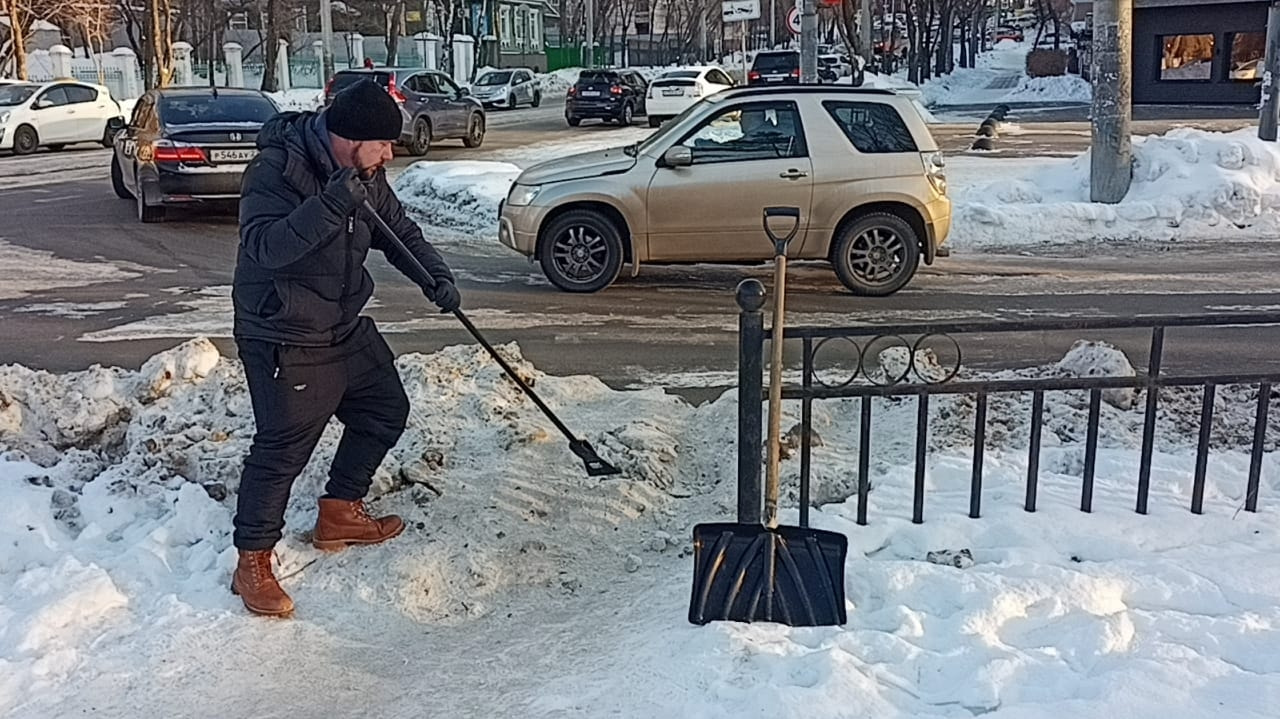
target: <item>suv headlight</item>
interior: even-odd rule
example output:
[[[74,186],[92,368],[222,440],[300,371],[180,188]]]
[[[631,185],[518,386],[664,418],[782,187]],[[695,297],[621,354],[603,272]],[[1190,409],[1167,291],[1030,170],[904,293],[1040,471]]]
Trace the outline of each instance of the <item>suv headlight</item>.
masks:
[[[508,205],[520,207],[530,205],[540,192],[542,187],[515,184],[510,191],[507,202]]]

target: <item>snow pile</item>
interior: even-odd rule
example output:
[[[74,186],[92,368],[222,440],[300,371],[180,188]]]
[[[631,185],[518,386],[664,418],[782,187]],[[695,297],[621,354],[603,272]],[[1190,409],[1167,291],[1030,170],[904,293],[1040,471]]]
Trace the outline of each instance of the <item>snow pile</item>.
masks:
[[[415,220],[436,230],[457,231],[456,236],[449,238],[464,243],[494,244],[498,223],[498,206],[521,171],[519,167],[503,162],[461,161],[439,162],[422,161],[412,165],[394,180],[393,189]]]
[[[324,101],[324,93],[323,89],[301,88],[281,92],[267,93],[282,111],[313,111],[321,108]]]
[[[1258,139],[1250,128],[1223,134],[1181,127],[1168,133],[1134,139],[1134,171],[1131,189],[1121,204],[1109,205],[1089,202],[1090,152],[1086,152],[1071,160],[1047,160],[1035,169],[991,182],[952,184],[953,222],[950,242],[956,247],[1005,247],[1115,240],[1144,242],[1207,239],[1253,240],[1280,237],[1280,148]]]
[[[1017,87],[1003,96],[1002,101],[1011,102],[1068,102],[1089,103],[1092,99],[1092,88],[1089,82],[1077,75],[1068,75],[1053,77],[1023,77]]]
[[[140,714],[244,716],[261,709],[263,696],[301,716],[356,705],[361,713],[517,716],[847,717],[852,705],[881,717],[953,717],[998,712],[1021,716],[1270,716],[1280,685],[1280,541],[1275,522],[1280,462],[1267,454],[1260,514],[1241,513],[1256,389],[1220,387],[1204,517],[1188,514],[1198,392],[1162,395],[1149,517],[1131,512],[1142,412],[1104,405],[1093,515],[1078,512],[1085,392],[1047,395],[1038,513],[1022,510],[1030,397],[992,396],[981,520],[967,516],[974,407],[971,397],[937,398],[932,405],[925,525],[911,525],[915,405],[910,399],[874,402],[870,526],[856,527],[852,479],[857,475],[857,400],[815,402],[813,419],[825,442],[814,451],[815,525],[847,533],[849,624],[840,628],[686,624],[690,527],[733,516],[734,395],[696,408],[658,391],[615,392],[589,377],[546,377],[503,347],[520,372],[624,474],[608,481],[584,478],[561,438],[476,347],[457,347],[396,362],[413,405],[406,434],[375,478],[372,508],[405,516],[407,532],[387,545],[322,556],[307,543],[315,497],[339,436],[334,425],[294,489],[278,570],[300,609],[291,623],[249,618],[226,587],[234,560],[229,534],[239,467],[253,428],[241,368],[200,339],[153,358],[140,373],[106,368],[55,376],[12,365],[0,369],[0,713],[13,717]],[[1076,373],[1105,373],[1118,357],[1098,344],[1062,363]],[[793,508],[799,457],[783,464],[784,506]],[[1052,364],[1001,376],[1055,376],[1065,369]],[[801,407],[788,401],[784,428],[795,424]],[[297,682],[297,676],[328,676],[326,683]]]
[[[921,86],[924,105],[933,108],[952,105],[977,105],[1010,102],[1073,103],[1091,101],[1091,89],[1089,83],[1074,75],[1055,77],[1029,78],[1025,72],[1026,55],[1032,48],[1031,43],[1017,43],[1002,40],[992,51],[978,55],[976,68],[957,68],[948,74],[925,81]]]

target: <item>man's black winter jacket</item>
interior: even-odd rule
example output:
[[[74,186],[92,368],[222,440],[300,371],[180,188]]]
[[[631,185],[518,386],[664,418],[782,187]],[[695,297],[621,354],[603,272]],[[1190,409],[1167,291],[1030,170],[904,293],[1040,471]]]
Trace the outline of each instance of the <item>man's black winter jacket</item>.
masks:
[[[381,235],[362,210],[346,210],[323,193],[330,176],[338,170],[322,137],[323,123],[315,113],[285,113],[267,121],[257,138],[260,153],[244,174],[239,212],[240,242],[233,286],[234,337],[301,346],[332,346],[345,340],[356,327],[360,313],[373,291],[373,281],[363,265],[371,247],[384,252],[392,264],[421,286],[425,283],[411,266]],[[454,281],[451,272],[439,252],[424,240],[419,227],[405,216],[403,207],[390,188],[381,169],[369,186],[369,201],[433,277]]]

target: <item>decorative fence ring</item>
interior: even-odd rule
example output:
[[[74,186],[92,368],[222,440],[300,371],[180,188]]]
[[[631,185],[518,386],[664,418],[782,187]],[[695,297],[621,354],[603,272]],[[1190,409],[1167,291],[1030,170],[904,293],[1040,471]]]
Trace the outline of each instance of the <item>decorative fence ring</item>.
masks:
[[[911,348],[911,358],[910,365],[917,378],[926,384],[935,385],[945,384],[955,378],[959,373],[962,362],[962,351],[959,344],[951,335],[944,333],[929,333],[919,337]],[[917,354],[920,350],[923,343],[927,340],[934,337],[943,338],[952,343],[955,348],[956,354],[955,364],[943,378],[936,380],[931,380],[922,374],[916,364]]]
[[[880,335],[871,339],[863,349],[860,361],[860,367],[864,372],[864,376],[873,384],[881,386],[892,386],[902,383],[911,372],[913,365],[911,357],[912,345],[899,335]],[[886,381],[878,382],[867,369],[866,353],[879,340],[896,340],[908,354],[902,373],[895,378],[890,378],[888,371],[884,372]],[[880,351],[876,358],[876,364],[883,372],[884,368],[879,361],[879,355],[890,348],[885,348]]]
[[[813,351],[813,360],[815,367],[813,371],[813,378],[822,386],[831,389],[840,389],[850,386],[863,371],[863,348],[850,337],[825,337],[816,344]],[[837,384],[830,384],[824,381],[819,374],[817,367],[817,358],[824,345],[831,340],[843,340],[852,346],[857,357],[857,364],[854,368],[852,373],[844,382]]]

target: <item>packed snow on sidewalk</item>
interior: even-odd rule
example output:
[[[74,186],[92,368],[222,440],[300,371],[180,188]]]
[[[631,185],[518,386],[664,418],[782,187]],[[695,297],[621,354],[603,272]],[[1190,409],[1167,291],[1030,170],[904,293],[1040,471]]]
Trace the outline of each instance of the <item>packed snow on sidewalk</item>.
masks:
[[[998,44],[993,50],[978,55],[976,68],[957,68],[949,74],[926,81],[920,87],[925,105],[932,108],[955,105],[994,104],[1004,102],[1044,102],[1087,103],[1091,101],[1092,93],[1090,84],[1077,75],[1032,78],[1026,75],[1025,60],[1032,47],[1031,42],[1017,43],[1005,40]]]
[[[949,176],[954,205],[951,243],[958,248],[992,247],[1003,248],[1113,241],[1142,243],[1199,240],[1236,240],[1252,242],[1280,238],[1280,148],[1258,139],[1253,129],[1221,134],[1182,127],[1161,135],[1134,138],[1133,181],[1125,200],[1113,205],[1090,202],[1090,155],[1088,151],[1072,159],[1015,160],[1006,165],[1000,160],[985,158],[958,163],[961,172]]]
[[[155,356],[138,371],[99,367],[61,375],[12,366],[0,368],[0,710],[6,717],[287,715],[520,717],[966,717],[987,713],[1024,717],[1272,717],[1280,697],[1280,464],[1274,451],[1280,402],[1273,401],[1258,515],[1242,511],[1256,389],[1220,387],[1204,516],[1188,512],[1200,394],[1170,390],[1161,400],[1149,517],[1132,512],[1143,403],[1112,397],[1103,407],[1094,513],[1078,512],[1087,399],[1078,393],[1049,394],[1037,513],[1022,510],[1029,397],[992,397],[981,520],[967,518],[974,403],[965,397],[933,401],[925,524],[910,523],[915,404],[910,400],[875,402],[869,527],[854,524],[858,404],[825,400],[815,404],[814,525],[849,535],[847,626],[822,628],[687,623],[691,525],[733,517],[735,395],[696,407],[658,390],[614,392],[590,377],[547,377],[522,360],[513,344],[502,348],[554,408],[624,472],[614,480],[587,479],[560,436],[477,348],[462,346],[397,360],[413,405],[407,432],[377,474],[370,506],[406,517],[406,534],[384,545],[322,556],[306,542],[317,495],[340,432],[331,426],[293,492],[277,570],[299,607],[293,620],[250,618],[227,588],[235,554],[229,538],[240,463],[252,435],[252,417],[241,368],[203,339]],[[1064,361],[1010,375],[1124,373],[1129,362],[1104,346],[1078,346]],[[794,507],[798,457],[784,463],[784,507]],[[930,552],[970,550],[960,567],[929,562]],[[796,423],[799,408],[788,404],[784,428]],[[906,356],[881,358],[892,370]]]

